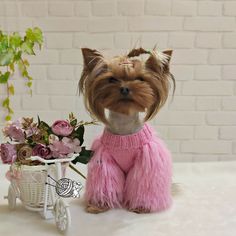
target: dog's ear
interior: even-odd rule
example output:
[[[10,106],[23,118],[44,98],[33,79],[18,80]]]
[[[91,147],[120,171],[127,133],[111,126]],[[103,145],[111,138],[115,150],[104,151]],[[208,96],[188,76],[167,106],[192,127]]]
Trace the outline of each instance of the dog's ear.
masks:
[[[173,50],[169,49],[162,52],[162,53],[167,56],[167,60],[169,64],[170,61],[172,56]]]
[[[99,62],[103,60],[104,58],[101,53],[96,50],[91,49],[87,48],[81,48],[84,62],[84,68],[89,71],[91,72]]]
[[[150,55],[145,64],[147,68],[155,72],[161,71],[160,70],[160,69],[164,72],[169,70],[169,65],[173,50],[166,50],[162,52],[156,52],[154,49],[151,53],[150,51]]]

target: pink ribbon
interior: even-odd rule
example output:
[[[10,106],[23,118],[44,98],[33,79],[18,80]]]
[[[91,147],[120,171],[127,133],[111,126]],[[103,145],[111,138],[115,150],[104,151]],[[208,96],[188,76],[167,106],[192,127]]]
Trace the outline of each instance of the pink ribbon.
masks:
[[[19,171],[15,170],[11,171],[13,170],[8,170],[6,173],[5,177],[6,175],[6,177],[10,182],[14,180],[19,180],[21,178],[20,173]]]

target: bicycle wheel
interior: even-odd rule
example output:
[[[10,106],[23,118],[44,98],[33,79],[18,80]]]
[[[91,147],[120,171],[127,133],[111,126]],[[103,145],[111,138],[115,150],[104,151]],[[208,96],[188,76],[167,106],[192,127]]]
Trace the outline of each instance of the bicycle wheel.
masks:
[[[58,199],[57,199],[54,207],[55,213],[55,217],[56,225],[59,231],[65,234],[70,226],[71,222],[71,218],[68,204],[66,204],[64,200],[60,198]]]

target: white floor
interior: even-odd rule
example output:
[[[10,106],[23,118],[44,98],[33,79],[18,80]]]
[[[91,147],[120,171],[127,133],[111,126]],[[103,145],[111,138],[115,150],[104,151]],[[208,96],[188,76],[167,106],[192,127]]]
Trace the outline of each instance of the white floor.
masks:
[[[70,200],[70,209],[72,216],[72,224],[68,235],[73,236],[122,236],[126,235],[131,236],[212,236],[236,236],[236,162],[221,162],[219,163],[179,163],[174,165],[174,182],[180,183],[180,193],[174,197],[174,204],[172,208],[164,213],[156,214],[142,214],[140,215],[122,210],[114,210],[98,215],[92,215],[84,212],[84,207],[82,199]],[[16,211],[12,212],[8,210],[7,201],[2,198],[6,194],[9,183],[3,176],[7,166],[0,166],[0,236],[17,236],[15,235],[34,236],[44,236],[58,235],[53,219],[48,221],[41,219],[39,214],[25,210],[19,201]],[[78,180],[82,180],[78,176],[71,173],[70,177]],[[86,169],[82,166],[84,173]]]

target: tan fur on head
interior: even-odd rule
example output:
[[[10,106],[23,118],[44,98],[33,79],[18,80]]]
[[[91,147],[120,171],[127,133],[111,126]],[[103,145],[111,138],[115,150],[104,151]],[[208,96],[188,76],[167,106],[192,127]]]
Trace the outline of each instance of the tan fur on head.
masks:
[[[171,79],[173,82],[175,88],[175,81],[169,70],[169,62],[171,57],[172,51],[157,52],[156,50],[148,51],[141,48],[132,50],[127,56],[121,56],[115,57],[110,60],[106,60],[98,51],[86,48],[82,48],[82,52],[84,60],[84,66],[81,78],[79,84],[80,91],[84,94],[86,108],[92,115],[107,125],[108,122],[105,116],[105,109],[128,115],[137,112],[146,112],[145,121],[153,118],[166,101],[168,96]],[[144,61],[138,58],[142,54],[149,54],[148,60]],[[122,89],[128,90],[128,94],[121,94]]]

